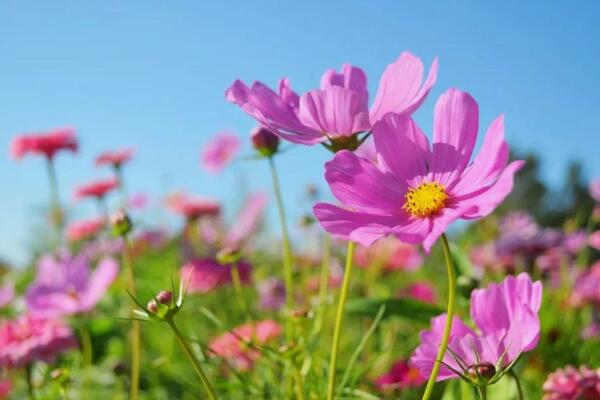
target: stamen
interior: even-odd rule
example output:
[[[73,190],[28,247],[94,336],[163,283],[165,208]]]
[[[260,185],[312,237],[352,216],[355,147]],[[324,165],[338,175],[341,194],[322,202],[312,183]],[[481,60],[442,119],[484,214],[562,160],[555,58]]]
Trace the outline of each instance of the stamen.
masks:
[[[402,208],[412,215],[419,218],[427,217],[436,213],[445,206],[445,203],[448,198],[443,185],[436,182],[432,182],[428,183],[422,183],[416,188],[410,188],[405,195],[405,203]]]

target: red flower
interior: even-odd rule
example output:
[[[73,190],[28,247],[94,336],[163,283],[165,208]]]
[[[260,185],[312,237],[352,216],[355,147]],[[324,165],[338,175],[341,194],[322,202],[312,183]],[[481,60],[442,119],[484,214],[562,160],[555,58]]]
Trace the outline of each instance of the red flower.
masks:
[[[84,185],[77,187],[74,194],[75,198],[79,200],[88,197],[101,198],[111,191],[119,187],[119,181],[113,178],[107,179],[94,181]]]
[[[52,159],[57,152],[61,150],[68,150],[75,153],[78,149],[78,142],[73,128],[60,128],[49,132],[38,134],[26,134],[15,137],[11,143],[10,148],[10,152],[13,157],[17,159],[21,159],[28,153],[45,155],[48,159]]]

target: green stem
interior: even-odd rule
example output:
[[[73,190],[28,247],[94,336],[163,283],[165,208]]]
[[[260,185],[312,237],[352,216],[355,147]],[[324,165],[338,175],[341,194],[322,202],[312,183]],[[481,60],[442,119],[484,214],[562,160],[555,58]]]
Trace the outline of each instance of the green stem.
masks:
[[[25,368],[25,376],[27,385],[28,397],[30,400],[34,400],[36,399],[32,375],[32,365],[30,362]]]
[[[441,363],[446,352],[450,336],[455,309],[456,281],[455,267],[450,250],[449,244],[445,234],[441,234],[441,240],[445,258],[448,277],[448,300],[445,326],[439,350],[423,396],[421,400],[426,400],[430,398],[440,369]]]
[[[328,381],[327,400],[333,400],[335,392],[335,381],[336,375],[337,359],[341,335],[341,331],[350,284],[350,280],[353,264],[355,242],[349,242],[348,247],[343,281],[340,294],[335,323],[332,350],[330,361]]]
[[[116,177],[119,183],[119,187],[121,196],[121,206],[123,210],[127,210],[129,201],[128,199],[128,195],[125,183],[123,171],[121,166],[115,166],[114,169]]]
[[[238,299],[239,305],[241,311],[246,313],[248,317],[248,308],[245,301],[243,292],[242,285],[237,262],[232,263],[231,271],[232,281],[235,293]]]
[[[169,318],[165,320],[171,328],[176,337],[176,338],[182,349],[192,364],[203,385],[206,392],[211,400],[216,400],[217,398],[216,394],[213,388],[203,370],[200,364],[194,355],[190,347],[180,332],[172,318]]]
[[[478,386],[478,392],[481,400],[487,400],[487,386]]]
[[[520,380],[516,373],[511,369],[509,372],[509,373],[514,380],[517,388],[518,396],[519,400],[523,400],[525,399]]]
[[[271,172],[277,207],[281,226],[283,245],[283,267],[284,281],[286,292],[286,306],[288,313],[294,308],[294,302],[293,298],[294,294],[293,289],[292,266],[293,263],[291,247],[286,219],[285,211],[282,197],[280,184],[273,157],[268,158]],[[288,338],[291,334],[289,322],[286,331]],[[291,319],[287,318],[288,321]]]
[[[130,387],[130,400],[136,400],[139,398],[140,361],[141,348],[140,347],[140,322],[133,319],[130,333],[131,353],[131,364]],[[123,236],[124,246],[123,261],[126,266],[128,274],[128,290],[133,297],[136,297],[136,292],[135,277],[133,265],[133,255],[129,238],[125,235]]]
[[[60,236],[62,228],[63,219],[60,204],[60,200],[58,182],[57,176],[53,160],[52,158],[47,158],[47,168],[48,180],[50,188],[51,216],[51,220]]]
[[[93,351],[90,333],[86,326],[84,321],[81,321],[80,324],[81,346],[84,368],[84,375],[83,392],[87,395],[89,389],[90,377],[90,370],[92,366],[93,355]]]
[[[331,248],[331,237],[326,233],[323,238],[323,255],[321,267],[319,294],[319,309],[318,309],[313,330],[313,334],[317,335],[321,332],[326,308],[326,298],[330,272]]]
[[[106,200],[103,196],[97,198],[98,210],[100,217],[105,219],[105,221],[110,221],[110,217]]]

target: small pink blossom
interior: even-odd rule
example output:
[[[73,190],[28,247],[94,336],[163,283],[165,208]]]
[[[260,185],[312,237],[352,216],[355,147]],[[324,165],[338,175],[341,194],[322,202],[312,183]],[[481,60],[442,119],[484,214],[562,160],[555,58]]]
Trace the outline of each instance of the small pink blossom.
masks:
[[[15,137],[11,143],[10,150],[11,155],[17,159],[22,159],[27,153],[43,155],[49,159],[53,158],[55,154],[62,150],[67,150],[76,153],[78,149],[78,144],[74,129],[70,128],[60,128],[49,132],[37,134],[26,134]]]
[[[236,135],[225,132],[221,132],[211,141],[203,149],[201,157],[202,164],[207,171],[214,174],[219,172],[228,165],[237,154],[241,145],[240,139]]]
[[[183,266],[180,272],[182,278],[188,286],[189,293],[207,293],[223,286],[232,284],[232,277],[231,273],[232,265],[228,264],[223,265],[211,258],[205,259],[198,259],[190,261]],[[242,284],[250,283],[251,273],[251,268],[250,264],[244,261],[238,261],[237,266]]]
[[[393,364],[389,371],[381,376],[375,381],[375,385],[382,391],[387,391],[400,389],[419,388],[426,380],[421,374],[417,368],[410,366],[408,362],[403,360],[399,360]]]
[[[600,230],[598,231],[596,231],[590,234],[588,238],[588,244],[592,247],[598,250],[600,250]]]
[[[404,270],[413,271],[419,268],[423,262],[423,257],[417,246],[406,244],[393,237],[389,237],[375,243],[369,247],[361,246],[356,250],[355,260],[358,265],[364,268],[376,266],[379,266],[388,271]]]
[[[35,361],[53,362],[58,354],[76,347],[77,343],[71,330],[68,326],[59,321],[31,315],[25,315],[13,320],[6,321],[0,325],[0,366],[11,368],[21,368]]]
[[[255,343],[259,345],[264,345],[280,336],[282,332],[282,326],[273,320],[265,320],[258,322],[245,324],[225,333],[209,342],[209,349],[216,355],[225,359],[237,369],[242,371],[250,369],[253,365],[261,356],[260,352],[248,346],[247,342]]]
[[[217,200],[195,196],[188,195],[184,193],[171,194],[167,199],[166,204],[172,211],[185,217],[190,220],[196,219],[203,216],[215,216],[219,215],[221,208],[220,204]]]
[[[401,296],[412,298],[426,303],[435,304],[437,301],[437,292],[435,288],[429,283],[425,281],[420,282],[416,282],[409,285],[403,290],[401,292]]]
[[[4,285],[0,287],[0,309],[1,309],[9,305],[13,300],[15,296],[15,294],[14,287],[12,283],[5,283]]]
[[[600,261],[596,261],[589,270],[582,273],[576,281],[571,294],[571,303],[576,306],[580,306],[586,304],[591,304],[600,307]]]
[[[268,202],[268,197],[264,192],[259,192],[249,196],[246,200],[241,211],[235,219],[228,231],[225,238],[225,246],[239,246],[243,241],[247,240],[250,236],[257,228]]]
[[[117,168],[121,166],[132,159],[136,152],[134,148],[129,148],[125,149],[111,151],[106,151],[99,154],[95,160],[95,165],[100,166],[109,165]]]
[[[600,179],[594,179],[589,185],[589,192],[590,196],[597,202],[600,202]]]
[[[569,366],[565,368],[559,369],[549,375],[543,386],[544,394],[542,400],[596,400],[600,399],[600,369],[594,371],[585,366],[580,367],[579,369]]]
[[[105,197],[108,193],[118,188],[119,184],[118,180],[114,178],[110,178],[106,179],[98,180],[85,184],[79,186],[75,188],[74,195],[75,199],[80,200],[86,198],[101,198]]]
[[[92,237],[98,234],[105,226],[105,220],[102,218],[92,218],[94,219],[83,220],[72,222],[67,228],[67,238],[71,241],[78,241]]]

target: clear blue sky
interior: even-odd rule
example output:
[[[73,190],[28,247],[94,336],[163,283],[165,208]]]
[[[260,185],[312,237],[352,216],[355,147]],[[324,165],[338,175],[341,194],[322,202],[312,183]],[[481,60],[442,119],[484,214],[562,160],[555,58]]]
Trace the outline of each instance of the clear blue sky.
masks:
[[[220,129],[232,129],[244,138],[254,123],[238,109],[224,100],[223,92],[235,78],[258,79],[274,85],[281,76],[288,76],[299,91],[317,87],[322,71],[349,61],[367,70],[373,94],[383,68],[405,49],[417,54],[429,65],[435,55],[440,61],[438,83],[416,118],[430,132],[432,105],[439,94],[452,85],[471,92],[480,103],[482,127],[499,113],[506,112],[509,142],[521,149],[536,150],[545,158],[544,171],[549,181],[559,181],[568,159],[585,159],[590,175],[600,175],[600,48],[599,1],[559,2],[446,2],[354,1],[269,1],[210,2],[188,1],[3,1],[0,7],[0,142],[5,149],[0,157],[1,204],[0,211],[0,257],[22,261],[35,219],[33,211],[46,201],[48,191],[42,161],[30,158],[18,164],[8,157],[8,144],[14,134],[68,125],[77,126],[83,150],[76,157],[62,156],[57,160],[63,199],[70,199],[73,184],[109,173],[92,167],[92,158],[99,150],[130,145],[138,146],[139,155],[127,173],[132,190],[158,195],[177,187],[234,201],[240,189],[235,183],[242,172],[249,188],[271,188],[264,163],[239,164],[220,178],[203,174],[198,161],[201,145]],[[322,182],[322,164],[329,156],[322,148],[295,148],[279,160],[286,198],[294,215],[300,213],[300,198],[305,182]],[[75,209],[80,217],[94,212],[94,208],[84,204]]]

